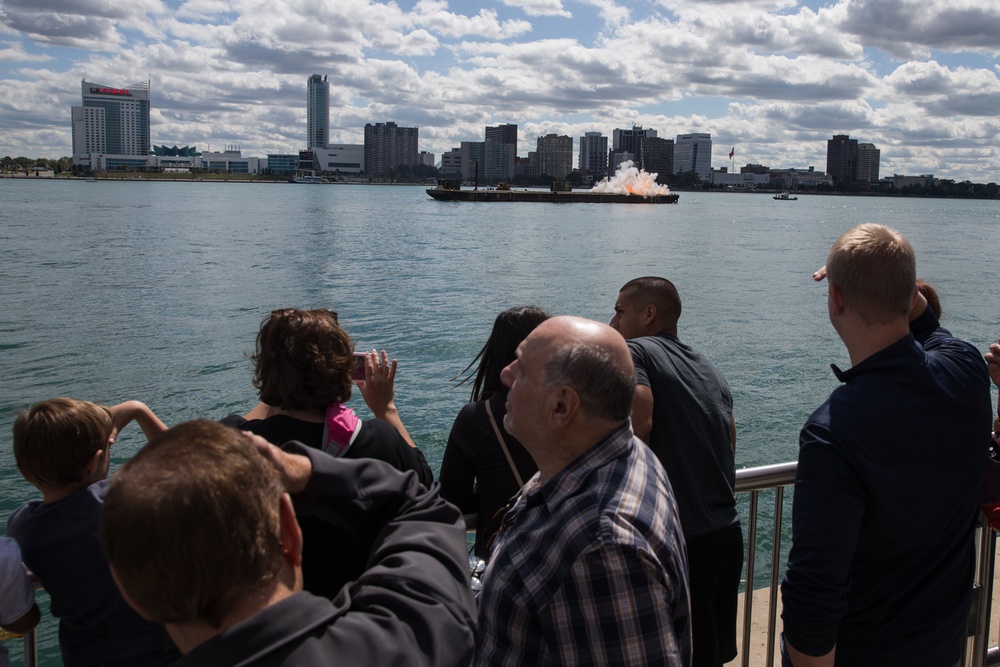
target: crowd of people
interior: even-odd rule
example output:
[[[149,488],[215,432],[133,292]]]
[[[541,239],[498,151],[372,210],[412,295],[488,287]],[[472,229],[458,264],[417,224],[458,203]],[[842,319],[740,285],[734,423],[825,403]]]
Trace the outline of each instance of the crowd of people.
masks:
[[[678,338],[681,298],[670,280],[643,276],[620,289],[610,324],[519,306],[500,313],[482,350],[462,374],[472,390],[449,435],[438,481],[404,426],[393,397],[397,364],[383,351],[358,353],[332,310],[274,310],[261,323],[252,360],[259,403],[245,414],[166,426],[138,400],[110,406],[59,397],[35,404],[16,418],[12,435],[19,472],[41,493],[11,514],[0,548],[0,626],[15,633],[30,630],[40,617],[22,561],[49,593],[66,666],[403,664],[410,665],[657,665],[717,667],[736,658],[736,607],[745,549],[735,496],[736,423],[729,384],[710,360]],[[792,546],[782,587],[783,665],[951,666],[959,663],[972,596],[973,546],[993,425],[989,378],[1000,387],[1000,342],[984,355],[940,326],[940,303],[932,287],[917,280],[915,253],[902,234],[883,226],[865,223],[842,234],[813,278],[827,281],[829,319],[850,354],[851,369],[832,368],[841,384],[802,428],[792,515]],[[136,422],[149,442],[109,478],[110,447],[129,423]],[[473,552],[486,565],[473,592],[466,528],[476,530]],[[363,420],[346,404],[356,388],[375,418]]]

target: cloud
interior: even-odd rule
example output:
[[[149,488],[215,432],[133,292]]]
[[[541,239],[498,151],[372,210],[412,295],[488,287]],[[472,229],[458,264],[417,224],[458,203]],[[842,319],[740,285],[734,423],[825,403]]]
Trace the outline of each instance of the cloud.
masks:
[[[843,31],[857,36],[868,46],[878,48],[898,58],[926,59],[932,49],[940,50],[977,52],[996,58],[1000,53],[1000,3],[964,0],[845,0],[841,3],[842,17],[837,27]]]
[[[564,8],[561,0],[501,0],[507,6],[519,8],[528,16],[556,16],[566,18],[572,18],[572,14]]]
[[[12,63],[17,62],[25,63],[32,62],[45,62],[53,60],[53,56],[42,54],[32,54],[25,51],[23,44],[13,41],[0,42],[3,46],[0,49],[0,62]]]

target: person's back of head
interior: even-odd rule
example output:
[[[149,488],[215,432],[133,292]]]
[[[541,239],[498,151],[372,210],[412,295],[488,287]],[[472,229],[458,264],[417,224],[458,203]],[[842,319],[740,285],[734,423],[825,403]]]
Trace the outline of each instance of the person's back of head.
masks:
[[[642,308],[650,304],[656,306],[656,321],[661,329],[676,334],[677,326],[682,309],[681,300],[676,286],[670,281],[661,277],[647,276],[630,280],[618,292],[637,308]]]
[[[112,571],[127,600],[149,619],[160,624],[207,624],[218,629],[227,617],[249,601],[266,599],[284,567],[279,506],[283,490],[275,470],[238,431],[212,421],[198,420],[177,425],[153,440],[115,473],[102,509],[101,543]]]
[[[589,417],[608,422],[623,422],[630,416],[635,385],[635,376],[630,355],[620,336],[603,336],[590,334],[579,338],[571,338],[556,346],[545,363],[545,385],[565,385],[571,387],[579,397],[582,410]],[[583,321],[606,329],[605,324]]]
[[[255,353],[251,357],[255,364],[254,387],[258,389],[260,400],[268,405],[285,409],[311,410],[324,409],[331,403],[347,401],[351,395],[351,374],[354,369],[353,344],[347,333],[339,326],[336,312],[324,309],[308,310],[283,309],[273,311],[263,321],[257,336]]]
[[[826,266],[828,281],[840,291],[846,307],[850,308],[866,325],[883,325],[908,317],[916,287],[916,265],[915,254],[909,242],[897,231],[880,224],[866,223],[848,230],[834,243],[829,253]]]
[[[940,320],[942,315],[942,309],[939,296],[936,290],[931,284],[919,279],[916,282],[917,289],[925,298],[929,307],[936,317]]]
[[[471,401],[488,398],[497,391],[505,391],[500,378],[501,371],[515,359],[517,347],[539,324],[550,317],[544,310],[533,306],[518,306],[503,311],[496,317],[489,338],[476,357],[462,373],[468,372],[478,361],[479,364],[473,382]],[[467,378],[458,384],[466,382]]]
[[[84,470],[100,449],[106,456],[113,429],[112,415],[106,407],[73,398],[54,398],[34,404],[29,410],[18,415],[13,425],[13,449],[18,469],[27,481],[42,490],[58,490],[80,483],[84,478]]]

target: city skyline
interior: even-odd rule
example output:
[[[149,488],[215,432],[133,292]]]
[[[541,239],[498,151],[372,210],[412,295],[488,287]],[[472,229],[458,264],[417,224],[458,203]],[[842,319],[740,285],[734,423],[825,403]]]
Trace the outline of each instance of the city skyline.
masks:
[[[330,143],[362,144],[365,124],[390,121],[420,128],[420,150],[440,154],[480,136],[486,126],[518,124],[520,156],[541,136],[554,134],[579,137],[637,125],[657,130],[660,137],[699,133],[712,134],[714,167],[729,166],[728,152],[735,146],[735,162],[824,170],[826,140],[843,133],[881,149],[881,175],[933,173],[936,177],[985,182],[1000,180],[1000,5],[962,0],[840,0],[835,2],[780,0],[655,0],[639,5],[613,0],[398,1],[310,4],[281,0],[265,4],[241,0],[143,0],[109,5],[85,0],[70,5],[60,0],[2,0],[0,7],[0,79],[10,93],[0,107],[0,154],[53,157],[72,154],[70,107],[79,104],[78,82],[83,79],[121,86],[151,79],[152,144],[208,147],[238,144],[250,155],[295,152],[308,146],[304,82],[311,73],[330,78]]]

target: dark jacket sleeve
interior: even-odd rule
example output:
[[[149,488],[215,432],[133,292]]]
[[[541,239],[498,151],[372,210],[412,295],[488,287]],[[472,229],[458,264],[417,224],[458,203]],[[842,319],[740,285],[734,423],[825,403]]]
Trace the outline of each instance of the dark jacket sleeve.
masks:
[[[367,568],[360,578],[343,590],[334,603],[348,605],[346,612],[329,630],[332,646],[351,646],[350,652],[337,654],[337,661],[346,664],[469,664],[474,647],[475,607],[469,584],[465,531],[459,510],[441,498],[436,484],[429,489],[420,483],[415,472],[400,473],[386,463],[370,459],[338,459],[292,441],[284,449],[311,458],[314,473],[305,491],[296,498],[300,511],[345,521],[360,531],[373,525],[376,533]]]
[[[473,454],[476,446],[469,441],[469,424],[473,419],[476,403],[467,403],[457,415],[450,431],[443,458],[439,480],[443,497],[456,505],[466,514],[475,514],[479,512],[479,502],[475,488],[476,474],[476,467]]]

